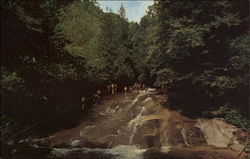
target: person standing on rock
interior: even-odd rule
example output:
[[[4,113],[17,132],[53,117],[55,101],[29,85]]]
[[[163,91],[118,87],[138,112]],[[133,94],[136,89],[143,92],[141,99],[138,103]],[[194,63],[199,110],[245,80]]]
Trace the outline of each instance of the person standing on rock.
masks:
[[[93,104],[95,105],[99,102],[97,101],[98,99],[98,95],[95,93],[93,96]]]
[[[134,84],[133,88],[135,92],[137,89],[137,83],[134,83]]]
[[[135,92],[137,88],[135,87],[137,87],[137,83],[134,83],[133,89]]]
[[[101,91],[99,90],[97,90],[97,94],[100,102],[101,96]]]
[[[111,84],[111,87],[112,95],[116,94],[115,93],[115,85],[113,84]]]
[[[107,89],[108,94],[110,94],[111,85],[109,85],[108,84]]]
[[[85,99],[84,95],[81,99],[82,107],[81,105],[81,110],[83,110],[85,105],[84,102],[85,104]]]
[[[118,89],[118,87],[116,83],[114,85],[115,93],[119,92],[117,91]]]
[[[127,99],[127,89],[128,89],[125,85],[124,90],[125,96]]]
[[[97,91],[94,95],[94,104],[97,105],[95,104],[100,104],[101,102],[101,98],[100,94],[101,96],[101,92],[102,91],[98,90]]]
[[[129,89],[130,92],[133,92],[133,86],[130,86]]]
[[[142,83],[139,83],[139,90],[143,89],[142,88]]]

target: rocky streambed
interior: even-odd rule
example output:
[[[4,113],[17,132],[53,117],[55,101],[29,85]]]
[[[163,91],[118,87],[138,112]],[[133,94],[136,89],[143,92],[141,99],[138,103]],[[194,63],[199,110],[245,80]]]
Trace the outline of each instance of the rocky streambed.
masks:
[[[161,103],[165,102],[166,96],[157,94],[156,90],[150,88],[146,90],[132,93],[126,98],[121,94],[113,98],[105,100],[103,104],[97,105],[87,120],[82,121],[80,125],[72,129],[64,130],[42,139],[31,139],[24,141],[19,141],[19,144],[23,144],[31,146],[35,150],[48,150],[44,153],[47,158],[64,158],[81,159],[109,158],[124,159],[180,159],[206,159],[210,158],[225,159],[244,158],[248,155],[244,152],[239,156],[244,147],[244,143],[249,134],[236,127],[225,122],[222,118],[206,119],[191,119],[182,115],[176,111],[172,111],[163,107]],[[15,152],[9,152],[11,157],[18,157],[18,148]]]

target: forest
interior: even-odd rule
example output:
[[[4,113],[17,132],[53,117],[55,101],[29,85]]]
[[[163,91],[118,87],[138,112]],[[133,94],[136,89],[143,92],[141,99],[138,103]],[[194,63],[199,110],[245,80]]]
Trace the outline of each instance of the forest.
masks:
[[[244,0],[234,1],[227,0],[219,1],[191,1],[155,0],[154,5],[150,6],[146,15],[141,19],[140,23],[127,21],[125,8],[121,6],[118,14],[113,13],[111,9],[104,11],[100,8],[95,0],[65,0],[9,1],[1,1],[1,122],[1,129],[11,125],[28,125],[80,102],[82,95],[87,98],[89,110],[92,106],[91,99],[97,89],[106,90],[106,85],[116,82],[120,88],[132,85],[136,82],[140,82],[150,87],[161,89],[166,87],[170,105],[175,109],[182,109],[184,114],[192,117],[205,116],[207,111],[214,110],[222,110],[226,112],[223,116],[228,122],[249,131],[249,74],[250,52],[249,19],[249,2]]]

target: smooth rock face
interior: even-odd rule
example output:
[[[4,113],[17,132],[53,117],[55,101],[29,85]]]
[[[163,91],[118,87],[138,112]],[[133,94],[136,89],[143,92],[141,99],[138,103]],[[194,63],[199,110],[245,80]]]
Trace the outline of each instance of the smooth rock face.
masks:
[[[238,130],[236,127],[226,123],[221,119],[217,119],[199,120],[197,121],[184,117],[178,113],[163,109],[157,102],[152,99],[152,94],[145,91],[142,91],[136,98],[129,103],[119,112],[110,115],[110,119],[100,125],[94,126],[86,126],[82,132],[86,132],[85,137],[86,141],[91,142],[102,145],[106,143],[111,147],[117,146],[123,144],[134,145],[141,148],[149,148],[153,147],[158,148],[162,146],[180,145],[189,146],[206,145],[211,145],[223,148],[231,148],[238,151],[241,151],[243,147],[235,138],[233,133]],[[109,126],[109,132],[104,130]],[[115,118],[116,124],[113,123],[114,119],[111,118]],[[115,130],[112,134],[111,130]]]
[[[219,118],[214,118],[216,119],[203,120],[201,119],[197,121],[196,126],[200,128],[204,134],[206,140],[208,145],[213,145],[217,147],[223,148],[227,148],[229,147],[235,150],[240,151],[245,147],[239,143],[234,135],[234,131],[235,133],[238,129],[238,128],[225,122],[224,120]]]
[[[80,147],[99,148],[105,149],[105,151],[115,155],[119,155],[125,158],[133,158],[137,159],[142,157],[142,153],[146,149],[158,149],[151,152],[154,154],[159,154],[159,151],[164,149],[165,152],[171,151],[171,147],[187,147],[191,149],[197,146],[206,145],[212,145],[221,148],[230,148],[240,152],[243,148],[243,143],[239,143],[237,133],[236,133],[239,129],[225,122],[221,119],[204,119],[194,120],[186,117],[177,112],[166,109],[160,104],[164,99],[163,95],[156,95],[155,90],[148,89],[150,91],[141,91],[139,95],[129,101],[127,98],[119,104],[119,111],[117,111],[109,105],[100,105],[100,111],[96,112],[96,116],[94,121],[83,123],[79,128],[75,128],[59,135],[55,135],[54,140],[58,141],[57,146],[61,146],[59,142],[72,147]],[[69,131],[75,132],[69,139],[65,139],[71,132]],[[132,156],[128,156],[128,152],[133,153]],[[164,156],[165,154],[160,155]]]

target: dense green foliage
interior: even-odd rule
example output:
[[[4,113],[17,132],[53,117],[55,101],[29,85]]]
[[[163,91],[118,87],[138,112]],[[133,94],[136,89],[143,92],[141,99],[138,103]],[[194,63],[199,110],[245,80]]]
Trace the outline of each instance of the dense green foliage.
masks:
[[[136,63],[133,59],[133,52],[132,45],[130,24],[125,17],[125,10],[122,5],[117,15],[111,12],[104,13],[97,5],[95,1],[90,0],[82,1],[68,1],[49,0],[45,1],[6,1],[2,3],[1,18],[2,58],[1,72],[2,94],[1,98],[3,109],[3,113],[16,119],[22,123],[31,122],[39,119],[52,113],[57,112],[73,104],[79,103],[82,95],[86,96],[90,98],[96,90],[105,87],[107,83],[116,82],[120,85],[131,84],[136,78],[136,68],[132,66]]]
[[[250,131],[250,120],[246,117],[245,117],[241,114],[245,114],[241,112],[243,111],[242,110],[234,108],[235,109],[231,108],[227,108],[223,107],[221,108],[225,110],[223,111],[226,111],[225,116],[224,116],[226,121],[232,124],[242,128],[248,131]]]
[[[188,1],[156,0],[154,5],[150,7],[146,15],[142,18],[140,23],[130,22],[125,18],[126,11],[122,5],[117,15],[110,11],[104,12],[100,9],[94,0],[70,0],[64,1],[54,0],[38,1],[6,1],[2,3],[1,16],[2,63],[1,68],[1,97],[3,114],[16,119],[20,122],[30,122],[59,111],[70,105],[77,103],[82,95],[91,97],[95,91],[112,82],[117,82],[119,86],[128,85],[136,81],[140,81],[150,86],[160,87],[167,86],[171,105],[179,107],[188,113],[200,113],[201,111],[226,105],[232,108],[241,109],[240,117],[233,112],[227,118],[233,123],[239,126],[247,125],[240,121],[234,122],[240,118],[248,117],[249,78],[250,44],[249,31],[249,5],[247,1]],[[231,115],[238,119],[234,120]]]
[[[192,111],[194,114],[194,110],[199,111],[213,107],[218,107],[226,104],[235,107],[242,108],[247,113],[248,108],[249,86],[249,70],[250,54],[249,46],[250,42],[248,30],[249,28],[249,15],[248,8],[249,6],[247,1],[181,1],[159,0],[156,6],[160,24],[159,36],[160,50],[157,54],[158,58],[158,64],[157,69],[160,76],[165,75],[168,82],[171,87],[170,92],[176,94],[177,98],[173,96],[172,101],[174,104],[184,106],[183,109]]]

